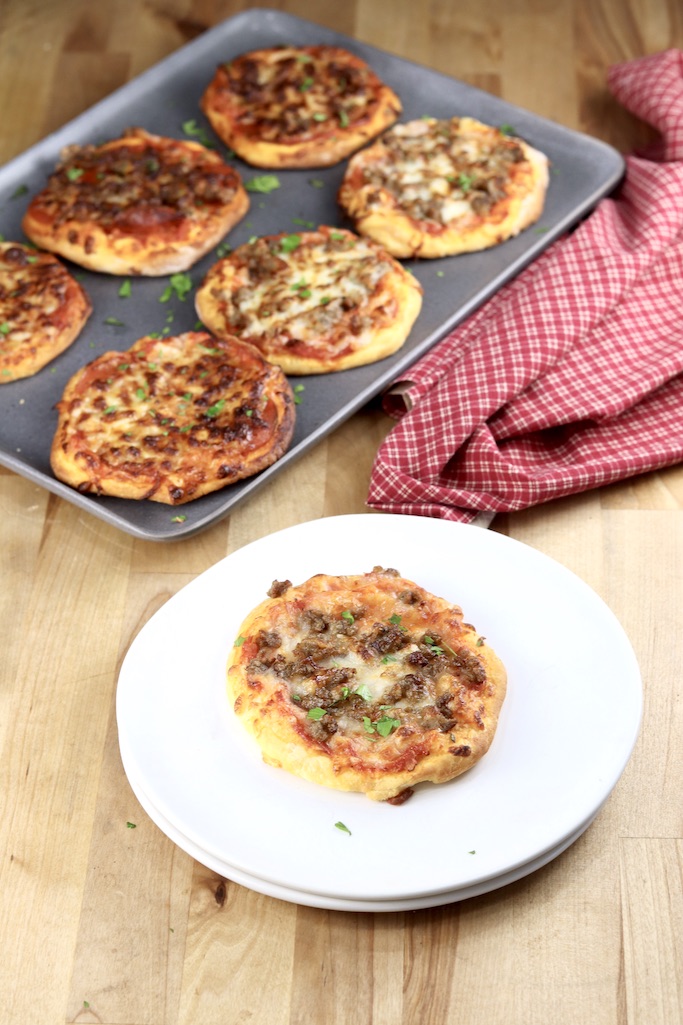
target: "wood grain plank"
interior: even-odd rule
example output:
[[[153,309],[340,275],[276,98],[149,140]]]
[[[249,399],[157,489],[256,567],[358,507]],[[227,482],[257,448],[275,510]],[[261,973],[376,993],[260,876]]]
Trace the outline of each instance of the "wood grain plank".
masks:
[[[189,917],[182,997],[177,1025],[224,1025],[228,1022],[235,1023],[267,1022],[273,1025],[288,1025],[296,978],[294,958],[295,923],[299,912],[295,905],[261,895],[225,880],[203,867],[196,866]]]
[[[6,949],[2,965],[2,989],[6,995],[5,1012],[9,1021],[32,1020],[49,1022],[59,1020],[66,1002],[64,965],[72,961],[88,851],[109,706],[114,686],[119,632],[128,568],[114,531],[83,532],[77,545],[71,544],[71,514],[61,506],[47,530],[37,562],[23,625],[27,641],[22,648],[10,694],[8,717],[14,728],[6,736],[0,756],[4,784],[1,791],[3,829],[0,880],[3,920],[31,923]],[[98,629],[101,607],[108,608],[109,631]]]
[[[683,763],[683,694],[678,667],[683,663],[683,639],[680,628],[681,600],[683,593],[683,511],[662,510],[606,512],[604,547],[607,566],[605,598],[630,639],[639,663],[643,682],[644,702],[643,717],[639,739],[622,781],[627,789],[622,791],[622,837],[683,838],[683,806],[680,793],[681,767]],[[652,572],[654,565],[666,566],[666,577],[673,591],[664,591],[662,578]],[[667,659],[662,662],[660,649],[667,647]]]
[[[624,917],[624,950],[627,1003],[626,1025],[666,1025],[683,1020],[683,989],[681,971],[683,960],[683,901],[681,879],[683,872],[683,841],[628,837],[621,844],[622,890]]]
[[[193,869],[193,862],[160,831],[139,805],[124,773],[119,748],[114,699],[112,695],[86,874],[71,980],[67,1021],[99,1021],[124,1025],[131,1020],[146,1025],[177,1020]],[[190,573],[163,574],[135,572],[128,574],[116,672],[134,637],[154,613],[194,576]]]

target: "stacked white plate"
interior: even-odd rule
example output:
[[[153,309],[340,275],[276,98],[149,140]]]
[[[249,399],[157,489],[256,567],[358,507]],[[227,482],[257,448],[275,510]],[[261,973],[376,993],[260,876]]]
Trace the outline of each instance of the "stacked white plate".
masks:
[[[154,823],[183,850],[214,871],[256,891],[302,905],[353,911],[401,911],[447,904],[506,885],[552,861],[585,831],[616,784],[631,754],[641,722],[642,690],[638,664],[624,631],[605,603],[578,577],[537,550],[483,528],[428,518],[370,514],[324,518],[283,530],[245,546],[204,572],[167,602],[147,623],[129,648],[117,683],[117,718],[122,759],[131,788]],[[445,785],[419,785],[406,804],[393,806],[311,784],[263,763],[255,742],[232,713],[225,691],[225,664],[245,614],[265,597],[273,579],[299,583],[316,573],[364,573],[377,565],[394,568],[432,592],[457,603],[501,657],[508,671],[508,689],[493,746],[471,771]]]

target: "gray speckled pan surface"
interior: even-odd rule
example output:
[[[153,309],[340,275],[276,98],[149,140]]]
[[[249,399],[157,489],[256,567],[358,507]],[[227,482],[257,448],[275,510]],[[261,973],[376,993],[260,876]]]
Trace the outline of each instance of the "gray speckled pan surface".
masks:
[[[405,261],[424,287],[424,307],[401,351],[375,364],[335,374],[298,378],[293,383],[306,385],[297,408],[297,425],[290,449],[276,464],[254,477],[177,508],[148,501],[141,502],[85,496],[54,479],[49,464],[49,451],[56,424],[55,406],[70,375],[107,349],[126,349],[139,337],[171,326],[172,334],[193,328],[197,321],[192,297],[159,303],[168,279],[132,279],[132,296],[124,299],[117,295],[122,279],[71,268],[87,290],[95,309],[85,329],[73,346],[34,377],[0,386],[0,463],[124,531],[142,539],[164,541],[186,538],[220,519],[380,392],[443,336],[582,217],[621,180],[624,164],[620,155],[604,143],[541,118],[461,82],[293,16],[266,9],[251,9],[216,26],[114,93],[0,169],[0,231],[6,240],[25,241],[20,225],[29,197],[42,188],[63,146],[72,143],[100,142],[135,124],[159,134],[182,138],[189,120],[215,140],[198,102],[217,65],[250,49],[284,43],[341,45],[363,58],[402,97],[403,121],[429,114],[440,118],[468,114],[491,124],[511,124],[517,133],[550,157],[553,171],[545,211],[539,224],[493,250],[434,261]],[[251,210],[225,240],[233,248],[254,235],[296,230],[300,221],[348,226],[335,201],[345,165],[314,171],[277,171],[281,188],[268,194],[251,193]],[[189,271],[194,285],[198,286],[217,254],[211,253]],[[263,172],[233,160],[245,181]]]

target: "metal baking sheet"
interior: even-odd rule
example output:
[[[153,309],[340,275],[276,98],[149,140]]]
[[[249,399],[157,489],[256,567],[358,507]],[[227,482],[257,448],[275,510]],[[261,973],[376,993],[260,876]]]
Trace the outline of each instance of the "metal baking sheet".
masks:
[[[304,386],[297,409],[297,424],[290,450],[275,464],[254,477],[176,508],[150,501],[134,501],[82,495],[54,478],[49,465],[49,451],[56,424],[55,406],[70,375],[107,349],[126,349],[142,335],[167,330],[174,334],[193,328],[197,321],[192,296],[161,302],[167,278],[133,278],[130,298],[118,296],[122,279],[71,268],[88,291],[94,310],[85,330],[71,348],[32,378],[0,386],[0,463],[125,532],[147,540],[165,541],[185,538],[219,520],[384,389],[441,338],[580,219],[621,180],[625,163],[617,151],[600,141],[541,118],[464,83],[302,19],[273,10],[253,8],[222,22],[121,88],[0,169],[0,230],[6,240],[25,241],[20,225],[29,197],[43,187],[65,144],[99,142],[135,125],[171,137],[208,138],[225,155],[199,108],[199,100],[217,65],[250,49],[284,43],[341,45],[360,56],[399,94],[405,107],[401,119],[470,115],[490,124],[506,124],[551,158],[552,173],[545,211],[539,224],[492,250],[431,261],[404,261],[424,286],[424,307],[401,351],[375,364],[338,373],[291,379]],[[349,226],[337,206],[336,195],[345,167],[344,163],[330,169],[277,172],[281,188],[267,194],[250,193],[251,210],[225,239],[232,248],[257,235],[296,230],[303,223]],[[193,285],[198,285],[217,256],[214,251],[190,270]],[[245,181],[264,173],[233,159]]]

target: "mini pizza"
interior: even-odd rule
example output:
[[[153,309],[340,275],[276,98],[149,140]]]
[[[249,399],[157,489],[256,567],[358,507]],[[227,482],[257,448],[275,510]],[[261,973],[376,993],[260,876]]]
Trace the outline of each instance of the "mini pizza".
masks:
[[[256,346],[266,359],[281,366],[287,374],[298,375],[334,372],[374,362],[396,352],[405,342],[422,306],[422,288],[417,279],[380,247],[348,231],[322,226],[316,231],[265,236],[241,246],[210,268],[195,296],[196,310],[205,327],[218,336],[235,335]]]
[[[196,142],[157,136],[137,127],[101,145],[68,146],[45,188],[31,200],[21,225],[27,236],[38,245],[88,269],[110,274],[158,276],[185,271],[215,246],[245,214],[250,203],[238,172],[217,154]]]
[[[31,376],[69,347],[79,335],[92,310],[88,296],[59,260],[52,255],[15,242],[1,242],[0,247],[0,384]]]
[[[486,249],[513,237],[538,219],[544,207],[549,178],[547,157],[520,139],[466,116],[447,119],[426,118],[397,125],[372,145],[350,159],[337,197],[359,233],[373,239],[398,258],[435,258]]]
[[[167,338],[142,337],[126,352],[106,352],[74,375],[68,382],[58,406],[58,423],[51,450],[51,466],[56,477],[83,493],[180,505],[257,473],[280,458],[289,446],[294,428],[294,406],[291,388],[281,371],[266,362],[254,348],[236,339],[218,341],[204,332],[191,332]]]
[[[280,46],[252,51],[218,67],[201,100],[201,107],[219,137],[247,163],[264,168],[313,168],[336,164],[394,123],[402,108],[399,98],[359,57],[340,47],[321,45],[308,47]]]
[[[391,570],[375,567],[371,573],[343,576],[319,574],[298,585],[274,581],[267,598],[246,616],[227,662],[227,691],[236,715],[256,741],[265,762],[316,783],[340,790],[361,792],[373,800],[402,804],[420,782],[445,783],[471,768],[486,754],[493,740],[506,690],[506,673],[502,663],[480,634],[463,620],[462,609]]]

